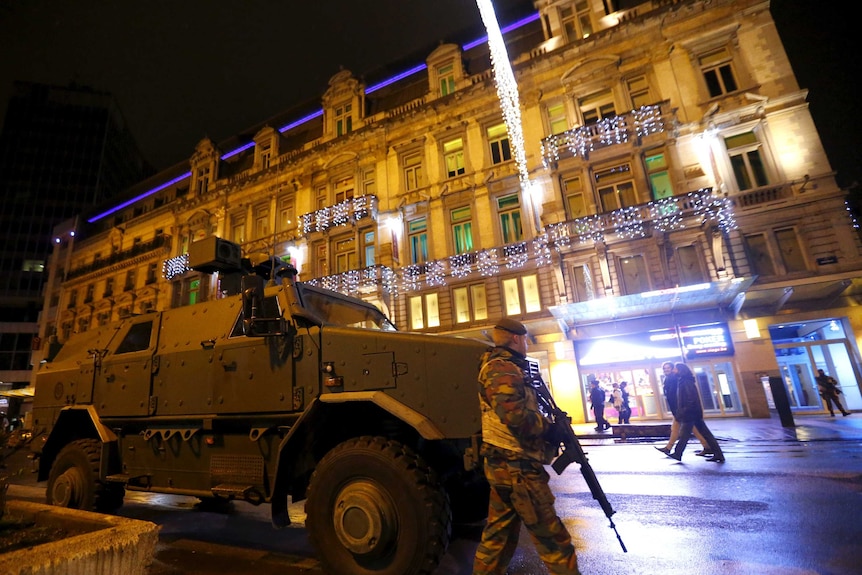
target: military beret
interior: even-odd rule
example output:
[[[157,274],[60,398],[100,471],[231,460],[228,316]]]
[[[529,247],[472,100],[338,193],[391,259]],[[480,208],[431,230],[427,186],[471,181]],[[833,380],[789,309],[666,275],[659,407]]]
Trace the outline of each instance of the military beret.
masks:
[[[527,334],[527,330],[525,326],[518,321],[508,318],[502,318],[496,323],[495,328],[517,335],[523,335]]]

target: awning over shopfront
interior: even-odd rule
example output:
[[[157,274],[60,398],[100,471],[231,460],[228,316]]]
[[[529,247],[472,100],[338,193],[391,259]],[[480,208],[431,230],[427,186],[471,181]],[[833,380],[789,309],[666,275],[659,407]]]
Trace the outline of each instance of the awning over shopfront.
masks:
[[[711,309],[712,310],[727,311],[734,315],[738,312],[745,300],[745,294],[756,278],[735,278],[700,284],[646,292],[631,295],[602,298],[551,307],[549,310],[558,321],[570,329],[580,326],[602,322],[641,318]]]

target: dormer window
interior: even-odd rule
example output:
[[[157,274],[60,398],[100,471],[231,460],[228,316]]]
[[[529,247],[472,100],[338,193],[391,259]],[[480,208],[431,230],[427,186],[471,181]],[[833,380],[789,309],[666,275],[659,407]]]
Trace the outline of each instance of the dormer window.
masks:
[[[260,157],[261,169],[266,169],[270,167],[271,157],[271,144],[268,142],[260,145]]]
[[[196,190],[198,195],[205,193],[207,189],[209,183],[210,173],[210,169],[207,165],[206,167],[197,168],[196,175]]]
[[[352,104],[349,103],[335,108],[335,118],[336,136],[341,136],[346,134],[352,132]]]
[[[440,98],[450,96],[456,91],[459,82],[464,80],[464,71],[460,47],[456,44],[442,44],[430,54],[426,61],[430,94],[431,98]]]
[[[450,62],[449,64],[442,66],[437,69],[437,73],[441,96],[446,96],[454,93],[455,89],[454,65]]]

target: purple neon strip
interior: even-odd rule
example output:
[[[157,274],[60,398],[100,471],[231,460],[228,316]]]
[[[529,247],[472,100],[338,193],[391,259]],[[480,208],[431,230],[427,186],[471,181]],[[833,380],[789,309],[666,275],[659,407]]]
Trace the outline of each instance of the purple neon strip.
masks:
[[[170,186],[191,176],[191,172],[189,171],[177,177],[119,205],[93,217],[87,220],[89,224],[95,222],[113,213],[131,205],[136,202]]]
[[[505,34],[520,27],[539,19],[541,14],[537,13],[533,14],[515,22],[501,29],[501,33]],[[488,38],[487,36],[483,36],[483,37],[466,44],[462,46],[462,50],[467,51],[479,45],[487,42]]]
[[[175,183],[191,176],[191,171],[183,175],[148,191],[100,214],[88,220],[89,224],[97,221],[161,190]],[[427,64],[420,64],[393,77],[367,88],[366,94],[373,92],[409,76],[427,69]],[[501,31],[504,34],[539,19],[540,15],[538,12],[504,27]],[[322,115],[324,111],[321,109],[280,128],[278,132],[284,132]],[[254,146],[254,141],[223,154],[220,159],[227,159]],[[462,50],[468,50],[480,44],[487,42],[487,35],[462,46]]]

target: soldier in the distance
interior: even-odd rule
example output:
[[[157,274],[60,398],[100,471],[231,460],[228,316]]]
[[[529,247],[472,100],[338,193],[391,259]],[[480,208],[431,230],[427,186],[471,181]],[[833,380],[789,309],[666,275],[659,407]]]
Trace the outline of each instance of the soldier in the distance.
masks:
[[[474,561],[473,575],[504,575],[516,549],[522,522],[531,535],[539,555],[552,574],[579,575],[575,550],[570,535],[555,511],[553,494],[548,484],[549,476],[544,467],[556,454],[560,441],[545,440],[553,428],[552,423],[539,411],[535,390],[528,382],[526,355],[529,335],[524,325],[507,317],[497,323],[492,333],[495,346],[483,355],[479,375],[479,391],[482,414],[482,453],[485,463],[485,473],[491,488],[488,517]]]

